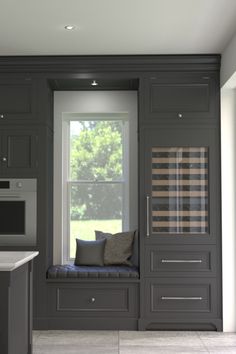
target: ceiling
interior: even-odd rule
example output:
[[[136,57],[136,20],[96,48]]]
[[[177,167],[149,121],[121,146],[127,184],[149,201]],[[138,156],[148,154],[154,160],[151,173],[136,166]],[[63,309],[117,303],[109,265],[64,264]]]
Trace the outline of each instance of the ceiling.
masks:
[[[0,0],[0,55],[64,55],[147,54],[190,54],[221,53],[236,31],[236,0]],[[65,30],[64,25],[72,24],[76,26],[76,30],[70,31]]]

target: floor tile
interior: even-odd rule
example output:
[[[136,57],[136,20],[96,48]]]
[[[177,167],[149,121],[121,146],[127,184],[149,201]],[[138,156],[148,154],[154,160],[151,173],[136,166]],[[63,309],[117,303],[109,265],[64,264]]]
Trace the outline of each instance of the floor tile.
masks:
[[[216,347],[236,347],[236,333],[213,332],[198,332],[200,338],[204,344],[207,348]]]
[[[118,331],[41,331],[37,339],[37,343],[42,344],[55,344],[60,345],[58,344],[64,345],[62,344],[74,345],[78,344],[84,346],[82,345],[100,346],[104,346],[108,345],[112,347],[118,346]]]
[[[154,346],[139,346],[134,345],[130,346],[121,346],[120,349],[119,354],[158,354],[169,354],[176,353],[180,354],[181,353],[185,354],[204,353],[208,353],[208,352],[205,348],[201,347],[195,347],[187,348],[183,346]]]
[[[236,354],[236,345],[235,347],[231,346],[230,347],[224,346],[226,347],[214,347],[208,348],[208,352],[211,354],[216,354],[216,353],[220,354],[224,354],[229,353]]]
[[[46,345],[38,345],[34,346],[33,350],[33,354],[119,354],[118,349],[118,347],[102,346],[92,346],[70,345],[50,345],[44,344]]]
[[[190,348],[194,346],[204,349],[204,345],[196,332],[186,332],[164,331],[149,331],[141,332],[121,331],[119,335],[120,345],[123,346],[130,346],[134,345],[141,346],[182,346],[184,341],[184,346]]]
[[[204,353],[219,354],[232,353],[236,354],[236,333],[180,331],[91,331],[33,331],[33,354],[154,354],[164,354],[181,353],[185,354]]]

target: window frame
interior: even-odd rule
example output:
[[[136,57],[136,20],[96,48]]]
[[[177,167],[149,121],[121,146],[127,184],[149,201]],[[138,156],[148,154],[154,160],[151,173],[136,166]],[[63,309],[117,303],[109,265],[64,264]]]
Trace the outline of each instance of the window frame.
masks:
[[[127,112],[113,113],[115,112],[107,113],[98,113],[63,113],[62,116],[62,210],[62,247],[62,263],[73,263],[74,258],[70,257],[70,192],[69,187],[73,184],[80,183],[82,182],[70,180],[70,121],[122,121],[122,143],[123,157],[122,161],[123,173],[123,177],[121,181],[114,181],[110,182],[102,181],[99,183],[118,183],[123,185],[122,206],[122,230],[129,230],[130,218],[129,219],[130,203],[130,187],[129,189],[130,176],[129,171],[130,167],[129,144],[130,144],[129,137],[129,121]]]

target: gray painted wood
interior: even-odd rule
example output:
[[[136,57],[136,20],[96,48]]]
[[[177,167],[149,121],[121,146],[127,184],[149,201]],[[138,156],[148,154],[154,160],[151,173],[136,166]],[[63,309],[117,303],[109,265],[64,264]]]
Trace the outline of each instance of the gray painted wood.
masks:
[[[1,289],[0,296],[0,345],[2,353],[7,354],[32,354],[32,293],[31,289],[32,283],[32,269],[31,267],[32,261],[10,272],[0,272]]]
[[[7,97],[2,103],[2,110],[6,112],[4,118],[0,120],[1,132],[5,129],[9,135],[15,136],[15,126],[23,135],[11,140],[15,151],[11,162],[12,168],[0,167],[0,175],[4,177],[35,177],[38,181],[38,205],[37,248],[41,253],[35,262],[35,280],[34,322],[35,328],[48,329],[74,328],[107,329],[136,329],[139,318],[139,329],[199,329],[220,330],[222,322],[221,305],[221,298],[220,183],[219,79],[220,55],[164,55],[162,56],[90,56],[56,57],[0,57],[0,86]],[[95,76],[105,80],[107,89],[114,89],[114,82],[130,82],[134,80],[138,91],[140,159],[139,177],[140,181],[140,199],[139,203],[140,235],[139,251],[140,259],[140,292],[137,282],[129,299],[131,304],[140,302],[132,313],[134,317],[124,316],[118,317],[116,312],[107,312],[111,314],[105,318],[101,316],[95,317],[87,313],[83,318],[77,316],[78,311],[70,311],[65,318],[63,310],[59,315],[56,310],[57,298],[56,285],[49,284],[46,279],[47,268],[52,264],[53,241],[52,236],[52,190],[53,160],[52,156],[53,146],[53,91],[56,87],[55,81],[59,80],[61,90],[73,87],[75,79],[91,79]],[[210,161],[210,195],[211,201],[210,236],[185,238],[181,237],[161,236],[157,238],[151,235],[150,240],[146,240],[145,233],[146,222],[145,217],[145,196],[150,182],[148,149],[153,142],[165,146],[170,144],[177,145],[205,144],[210,146],[212,153]],[[164,312],[162,318],[155,315],[148,318],[150,309],[147,305],[147,300],[150,296],[150,292],[146,286],[147,282],[152,279],[158,283],[162,277],[179,281],[186,270],[175,272],[170,269],[167,272],[154,264],[154,273],[147,271],[147,258],[159,246],[165,247],[165,252],[183,252],[192,247],[192,252],[200,252],[204,260],[204,270],[191,268],[191,278],[215,283],[217,297],[210,300],[216,301],[217,317],[207,316],[198,321],[194,313],[187,319],[178,315],[178,321]],[[183,88],[190,84],[187,104],[184,98],[183,90],[178,101],[176,94],[172,98],[172,111],[168,105],[168,94],[164,96],[161,105],[156,100],[166,84],[171,83]],[[127,289],[127,284],[117,280],[117,286],[123,297],[121,289]],[[11,84],[11,91],[4,90],[3,85]],[[64,291],[65,304],[69,303],[69,298]],[[177,114],[183,111],[185,116],[180,119]],[[96,289],[97,281],[89,284]],[[1,147],[1,152],[8,146],[4,143]],[[207,251],[210,255],[211,261],[207,260]],[[23,154],[19,156],[17,145]],[[210,79],[203,79],[201,75],[208,76]],[[22,89],[21,94],[17,91],[20,85]],[[32,158],[30,165],[29,150]],[[12,101],[12,107],[6,104]],[[108,288],[113,285],[106,282]],[[39,140],[34,142],[36,135]],[[33,144],[29,149],[30,140]],[[211,263],[212,269],[207,268]],[[16,102],[14,106],[14,94]]]

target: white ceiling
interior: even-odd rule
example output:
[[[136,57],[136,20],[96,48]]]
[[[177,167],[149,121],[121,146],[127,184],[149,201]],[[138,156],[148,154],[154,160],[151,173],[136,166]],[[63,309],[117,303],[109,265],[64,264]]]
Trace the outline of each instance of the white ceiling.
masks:
[[[0,0],[0,55],[73,55],[96,54],[188,54],[221,53],[236,31],[236,0]],[[68,24],[77,25],[77,31],[64,31],[64,26]]]

